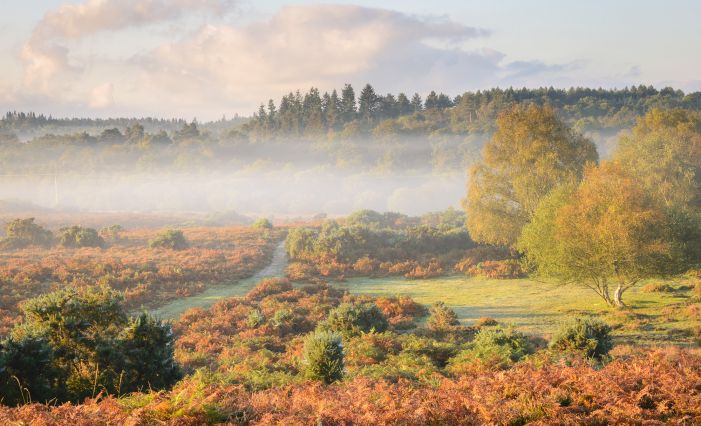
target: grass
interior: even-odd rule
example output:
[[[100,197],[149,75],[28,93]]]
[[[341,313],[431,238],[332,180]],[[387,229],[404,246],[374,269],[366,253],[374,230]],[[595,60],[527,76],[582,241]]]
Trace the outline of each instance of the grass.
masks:
[[[591,290],[581,287],[539,282],[530,279],[494,280],[475,277],[452,276],[421,280],[408,280],[396,277],[376,279],[366,278],[353,278],[337,284],[353,293],[380,296],[405,295],[427,305],[441,300],[454,309],[463,324],[470,325],[481,317],[492,317],[500,322],[512,324],[525,332],[549,337],[565,320],[580,314],[597,316],[615,326],[615,337],[619,342],[643,344],[670,343],[685,345],[693,344],[692,328],[699,323],[697,319],[689,318],[688,308],[693,299],[685,279],[667,282],[677,290],[673,292],[645,292],[641,290],[645,283],[626,292],[623,300],[630,306],[624,310],[617,310],[609,307]]]

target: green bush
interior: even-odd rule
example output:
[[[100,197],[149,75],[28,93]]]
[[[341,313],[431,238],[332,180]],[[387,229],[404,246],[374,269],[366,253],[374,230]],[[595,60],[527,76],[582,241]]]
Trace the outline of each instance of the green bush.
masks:
[[[449,331],[460,324],[457,317],[456,313],[445,305],[444,302],[435,302],[430,310],[430,315],[427,322],[427,326],[431,331],[442,332]]]
[[[577,318],[569,324],[566,324],[556,333],[551,342],[550,347],[558,352],[581,353],[587,358],[600,359],[607,355],[613,346],[611,335],[610,337],[611,327],[602,321],[590,318]]]
[[[152,248],[165,248],[175,250],[184,250],[190,246],[184,236],[183,232],[179,230],[167,230],[160,233],[155,237],[149,241],[149,246]]]
[[[259,309],[253,309],[247,317],[246,323],[248,327],[252,328],[256,328],[265,323],[265,317]]]
[[[307,378],[324,382],[326,385],[342,379],[344,375],[344,354],[341,336],[339,334],[322,331],[313,333],[305,339],[303,353],[303,361],[304,373]]]
[[[104,247],[105,243],[104,239],[100,237],[98,233],[95,229],[78,226],[69,226],[71,227],[60,228],[58,238],[60,244],[65,247],[73,248],[88,247]]]
[[[135,318],[128,318],[121,295],[107,288],[78,289],[66,289],[28,300],[23,306],[24,322],[12,329],[12,338],[3,344],[1,354],[3,371],[10,371],[28,390],[28,394],[41,396],[46,399],[56,398],[58,402],[79,401],[103,391],[115,395],[151,388],[155,390],[169,388],[182,376],[175,361],[173,351],[174,337],[170,326],[143,314]],[[7,396],[9,400],[19,401],[16,394]],[[46,383],[50,383],[50,391],[46,390]]]
[[[333,310],[329,312],[327,319],[319,324],[319,329],[325,331],[335,332],[347,337],[359,335],[363,333],[374,332],[380,333],[386,331],[389,325],[388,320],[379,308],[372,303],[366,303],[358,305],[349,303],[343,303]]]
[[[498,368],[506,368],[517,362],[527,355],[533,352],[532,348],[526,336],[510,327],[495,326],[491,327],[482,328],[476,335],[468,350],[459,354],[456,360],[451,360],[451,364],[463,361],[478,360],[489,367]]]
[[[53,349],[45,339],[38,337],[27,336],[19,339],[9,338],[0,343],[0,400],[7,405],[15,405],[32,402],[46,402],[53,397],[52,384],[58,377],[59,371],[54,368],[54,356]]]
[[[253,228],[260,229],[271,229],[274,227],[273,226],[270,220],[266,218],[258,218],[252,225]]]
[[[0,240],[0,249],[18,249],[34,245],[48,247],[52,245],[53,241],[53,234],[34,222],[35,218],[29,218],[25,219],[16,219],[7,223],[5,228],[6,232],[6,238]]]

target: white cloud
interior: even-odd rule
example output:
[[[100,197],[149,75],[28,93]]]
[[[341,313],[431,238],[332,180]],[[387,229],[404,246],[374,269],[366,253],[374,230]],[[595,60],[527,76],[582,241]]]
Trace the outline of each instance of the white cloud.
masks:
[[[160,48],[148,54],[135,58],[134,63],[144,68],[150,84],[161,86],[164,92],[188,97],[189,102],[212,102],[227,100],[244,105],[253,105],[269,96],[278,96],[290,90],[315,86],[323,88],[337,87],[346,82],[371,82],[385,90],[396,90],[401,83],[404,89],[425,89],[439,85],[447,78],[469,75],[472,71],[482,79],[494,71],[502,56],[488,52],[465,52],[456,48],[429,47],[425,42],[431,39],[447,46],[487,34],[484,30],[473,28],[445,19],[416,17],[393,11],[355,6],[316,5],[283,8],[269,20],[242,27],[224,25],[208,26],[189,38]]]
[[[52,79],[70,71],[77,71],[79,67],[69,65],[69,50],[66,46],[67,42],[102,32],[113,31],[176,19],[187,13],[194,13],[200,11],[220,13],[233,6],[233,0],[89,0],[84,3],[75,5],[67,4],[48,12],[36,26],[31,36],[22,48],[21,57],[25,65],[25,85],[47,92],[53,83]]]
[[[220,117],[222,113],[249,112],[261,101],[271,97],[276,99],[291,90],[318,87],[324,90],[341,87],[346,81],[358,86],[369,81],[381,92],[436,90],[456,94],[466,90],[525,81],[531,75],[554,72],[559,69],[536,61],[505,64],[505,54],[485,48],[466,50],[464,44],[489,35],[488,31],[458,23],[444,17],[416,16],[390,10],[347,5],[313,5],[284,7],[268,19],[243,25],[228,24],[216,19],[193,33],[182,33],[181,39],[143,53],[136,40],[131,40],[134,54],[129,60],[119,61],[96,55],[81,57],[74,48],[81,40],[103,32],[116,32],[155,23],[183,19],[195,11],[214,17],[232,8],[237,0],[88,0],[80,5],[66,5],[46,14],[23,47],[21,54],[25,73],[24,95],[54,99],[56,105],[83,105],[87,109],[99,109],[104,113],[159,114],[206,118]]]

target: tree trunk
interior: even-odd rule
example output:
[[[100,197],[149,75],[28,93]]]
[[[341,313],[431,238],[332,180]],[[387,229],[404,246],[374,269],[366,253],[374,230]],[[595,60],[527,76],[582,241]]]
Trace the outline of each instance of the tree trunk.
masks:
[[[622,285],[618,285],[614,293],[614,297],[613,301],[616,307],[619,308],[623,308],[626,306],[623,302],[622,299],[622,295],[624,291],[624,287]]]

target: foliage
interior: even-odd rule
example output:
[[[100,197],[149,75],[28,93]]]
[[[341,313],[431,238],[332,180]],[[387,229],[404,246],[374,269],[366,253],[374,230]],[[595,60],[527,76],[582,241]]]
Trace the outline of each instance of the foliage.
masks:
[[[677,109],[667,110],[653,109],[639,119],[631,134],[621,138],[615,158],[628,171],[639,178],[643,186],[662,201],[668,207],[699,212],[701,208],[701,115],[694,112]]]
[[[449,331],[460,324],[454,311],[446,306],[443,302],[435,302],[430,309],[430,315],[427,322],[427,326],[430,330],[440,332]]]
[[[585,163],[596,161],[598,157],[593,143],[574,131],[557,117],[552,108],[530,105],[526,107],[515,106],[499,115],[497,119],[497,129],[489,143],[485,145],[483,162],[471,168],[467,199],[462,202],[467,215],[467,226],[473,239],[480,243],[514,246],[523,226],[529,222],[542,198],[558,185],[580,179]]]
[[[260,229],[271,229],[274,227],[273,226],[270,220],[266,218],[260,218],[255,221],[252,225],[253,228]]]
[[[54,366],[54,350],[43,337],[25,336],[17,339],[9,337],[0,343],[0,395],[4,404],[11,405],[17,405],[34,401],[42,402],[50,400],[53,395],[53,386],[60,373]]]
[[[147,388],[156,390],[168,388],[182,377],[173,357],[173,337],[170,327],[144,314],[136,318],[128,319],[120,296],[110,290],[90,288],[82,291],[66,290],[47,294],[27,301],[23,306],[25,320],[13,330],[11,339],[4,343],[5,364],[26,390],[27,395],[43,396],[44,401],[54,397],[59,401],[78,401],[104,391],[110,394],[126,393]],[[20,402],[6,381],[5,386],[0,389],[11,401]],[[28,369],[26,362],[33,362],[46,368],[39,371]],[[28,358],[17,359],[20,354]]]
[[[121,225],[112,225],[101,228],[99,232],[99,236],[103,238],[106,242],[113,243],[121,241],[121,234],[124,229]]]
[[[589,358],[600,360],[607,355],[614,345],[610,336],[611,328],[609,325],[602,321],[591,318],[576,318],[571,323],[563,325],[561,329],[554,335],[550,343],[550,347],[556,351],[570,353],[580,353]]]
[[[694,229],[681,233],[674,230],[680,225],[634,177],[614,163],[606,162],[598,167],[590,167],[583,182],[575,189],[566,188],[560,189],[546,198],[536,213],[532,223],[525,227],[518,246],[525,252],[527,259],[541,275],[556,277],[564,282],[583,283],[595,291],[609,304],[623,307],[622,294],[644,278],[686,271],[694,261],[684,240],[695,234]],[[614,281],[617,287],[612,298],[609,292],[609,281]]]
[[[149,246],[152,248],[164,248],[174,250],[183,250],[188,248],[189,244],[185,238],[182,231],[170,229],[159,233],[156,237],[149,241]]]
[[[289,258],[293,261],[287,275],[297,280],[309,279],[319,276],[327,277],[403,275],[409,278],[424,278],[442,275],[453,269],[453,264],[474,245],[463,226],[463,215],[454,210],[438,213],[433,213],[421,218],[414,218],[394,213],[381,213],[370,210],[361,210],[350,215],[343,226],[334,221],[326,221],[319,230],[308,228],[295,228],[288,233],[286,248]]]
[[[71,227],[60,228],[58,236],[58,240],[61,245],[68,248],[93,247],[102,247],[106,244],[104,240],[95,229],[78,226],[69,226]]]
[[[211,424],[225,421],[252,424],[457,424],[523,424],[529,422],[552,424],[694,423],[701,414],[696,386],[700,379],[698,367],[699,355],[693,351],[673,349],[651,349],[631,353],[596,370],[586,363],[560,364],[546,363],[538,367],[526,363],[495,375],[492,371],[479,371],[453,379],[443,378],[433,384],[413,385],[405,379],[391,381],[360,377],[342,381],[332,386],[304,383],[258,391],[248,391],[240,385],[201,379],[202,375],[185,380],[170,392],[138,394],[125,398],[108,397],[78,405],[49,405],[37,404],[16,408],[0,407],[0,423],[12,424],[23,422],[29,424],[112,424],[175,423],[185,425]]]
[[[342,379],[344,374],[344,354],[341,336],[335,333],[321,331],[309,335],[304,342],[303,363],[306,377],[315,380],[319,380],[326,384],[329,384]]]
[[[148,242],[154,235],[154,231],[145,230],[133,231],[122,231],[122,238],[106,249],[86,248],[77,251],[60,247],[46,249],[37,247],[27,248],[0,256],[0,314],[4,319],[0,325],[0,333],[6,333],[19,318],[19,302],[58,289],[69,287],[81,288],[97,284],[107,286],[124,293],[126,306],[132,311],[145,307],[157,307],[175,298],[203,292],[208,286],[226,281],[246,278],[264,267],[272,258],[274,247],[280,242],[281,233],[273,229],[273,238],[267,239],[248,227],[229,228],[190,228],[185,233],[194,245],[187,251],[165,251],[148,249]]]
[[[477,275],[492,279],[514,279],[524,277],[525,274],[519,261],[511,259],[507,260],[484,261],[468,269],[467,273],[471,275]]]
[[[341,334],[346,337],[348,337],[370,332],[376,332],[380,333],[384,331],[388,328],[388,320],[382,312],[376,305],[371,303],[359,304],[344,303],[330,311],[326,320],[319,324],[319,329]]]
[[[53,234],[34,222],[35,218],[28,218],[26,219],[15,219],[7,223],[5,227],[6,237],[0,240],[0,249],[18,249],[33,245],[47,247],[51,245],[53,241]]]
[[[458,372],[461,367],[460,364],[477,360],[487,367],[494,368],[505,368],[510,366],[532,352],[532,348],[525,335],[510,327],[495,326],[483,328],[476,334],[470,348],[460,353],[455,359],[451,361],[451,369]]]

